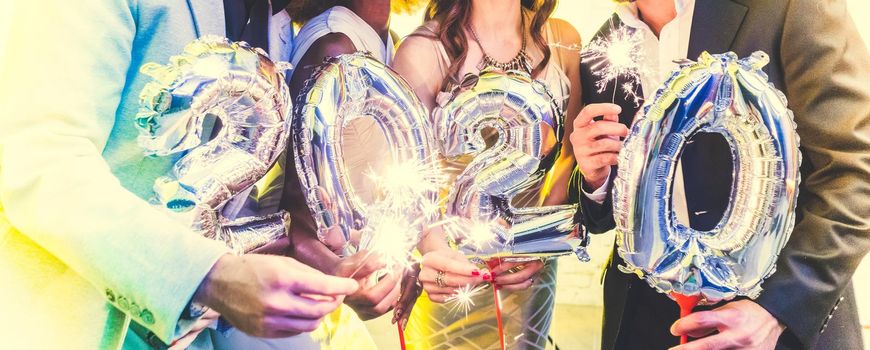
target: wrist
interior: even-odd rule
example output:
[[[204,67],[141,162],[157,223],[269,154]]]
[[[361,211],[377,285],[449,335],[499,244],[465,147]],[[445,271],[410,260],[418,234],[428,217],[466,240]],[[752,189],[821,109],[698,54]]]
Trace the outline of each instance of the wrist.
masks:
[[[593,193],[597,189],[603,186],[607,178],[605,177],[596,178],[592,179],[584,177],[581,182],[582,190],[588,193]]]
[[[221,281],[227,276],[227,272],[230,268],[240,257],[232,254],[225,254],[216,261],[209,272],[202,281],[193,296],[192,303],[201,305],[218,310],[218,299],[216,291],[220,289]]]

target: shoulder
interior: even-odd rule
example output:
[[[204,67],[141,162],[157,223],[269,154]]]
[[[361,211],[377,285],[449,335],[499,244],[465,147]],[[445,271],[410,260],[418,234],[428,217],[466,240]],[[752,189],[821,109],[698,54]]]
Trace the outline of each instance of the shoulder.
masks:
[[[437,34],[437,25],[431,21],[419,27],[400,41],[396,55],[397,57],[401,54],[409,54],[415,56],[433,56],[429,59],[434,59],[439,56],[430,54],[437,54],[438,35]]]
[[[353,42],[346,34],[337,32],[329,33],[315,40],[305,54],[305,56],[313,55],[319,57],[328,57],[357,52],[356,48]]]
[[[563,19],[557,18],[550,18],[547,22],[554,36],[559,39],[560,44],[569,46],[572,45],[581,45],[581,38],[579,33],[573,25]]]

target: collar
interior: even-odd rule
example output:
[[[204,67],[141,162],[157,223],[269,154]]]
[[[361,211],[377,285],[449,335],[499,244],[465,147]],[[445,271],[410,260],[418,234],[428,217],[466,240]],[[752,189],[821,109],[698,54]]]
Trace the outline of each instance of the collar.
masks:
[[[634,28],[648,28],[647,24],[641,20],[638,14],[638,9],[634,0],[629,2],[622,2],[618,3],[615,11],[621,21],[628,26]],[[675,19],[682,17],[689,9],[693,9],[695,0],[674,0],[676,12]]]

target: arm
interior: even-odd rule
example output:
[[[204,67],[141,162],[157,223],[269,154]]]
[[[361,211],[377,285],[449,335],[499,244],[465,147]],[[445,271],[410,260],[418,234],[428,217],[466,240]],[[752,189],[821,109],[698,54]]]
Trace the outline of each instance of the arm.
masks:
[[[392,63],[392,68],[407,81],[419,99],[430,112],[436,105],[436,98],[441,88],[444,77],[439,69],[440,65],[438,58],[440,54],[433,39],[417,35],[413,35],[406,38],[400,43]]]
[[[870,57],[846,9],[845,1],[820,2],[803,0],[792,0],[784,24],[781,52],[788,101],[796,119],[803,157],[802,176],[795,228],[777,263],[777,270],[762,286],[765,290],[757,302],[786,325],[789,331],[808,347],[814,344],[826,319],[838,301],[862,258],[870,249],[870,170],[870,68]]]
[[[579,202],[580,208],[575,221],[582,221],[585,227],[592,233],[603,233],[615,228],[612,212],[612,195],[610,189],[612,182],[616,175],[616,169],[612,165],[616,164],[615,156],[609,159],[599,159],[604,156],[592,156],[607,154],[605,145],[598,145],[598,149],[593,149],[597,140],[601,144],[610,142],[605,140],[598,140],[604,136],[617,137],[624,136],[622,132],[618,131],[612,136],[601,130],[594,130],[593,123],[584,119],[580,126],[575,119],[573,138],[576,138],[574,145],[579,147],[574,148],[577,165],[572,175],[569,193],[573,201]],[[599,113],[603,115],[590,115],[594,118],[601,118],[598,126],[624,120],[618,114],[625,114],[619,106],[610,104],[615,109],[607,111],[595,106],[604,101],[595,101],[594,94],[595,89],[592,65],[580,63],[581,84],[584,91],[593,93],[582,94],[582,103],[584,107],[580,115],[588,114],[590,110],[599,109],[591,114]],[[626,122],[625,127],[625,135],[629,129]],[[630,115],[627,120],[632,120]]]
[[[9,44],[0,84],[2,113],[0,120],[0,198],[5,216],[13,226],[73,269],[135,321],[148,328],[165,341],[172,340],[182,310],[217,259],[228,251],[222,244],[200,237],[124,188],[101,155],[115,121],[115,112],[130,68],[130,58],[136,27],[136,3],[91,1],[74,6],[58,1],[47,3],[18,2]],[[136,303],[138,310],[118,304],[122,299],[125,304]]]
[[[561,46],[552,48],[551,55],[561,57],[562,69],[565,73],[570,83],[570,93],[563,123],[564,127],[560,154],[548,179],[547,193],[545,194],[544,205],[556,205],[563,204],[568,202],[570,182],[575,164],[570,136],[573,131],[573,122],[581,107],[582,86],[580,80],[580,54],[562,46],[572,47],[580,47],[581,43],[580,36],[576,29],[570,24],[560,19],[551,19],[550,24],[559,39]]]
[[[328,274],[359,279],[363,287],[356,293],[347,297],[344,302],[352,307],[363,320],[375,318],[389,311],[399,296],[401,272],[394,272],[380,279],[373,285],[367,282],[370,276],[384,267],[383,263],[375,256],[361,250],[352,256],[344,258],[339,257],[333,250],[339,250],[344,244],[343,239],[326,245],[318,238],[316,225],[301,191],[292,157],[288,155],[286,168],[291,174],[285,177],[287,181],[281,207],[289,212],[293,220],[290,236],[294,248],[293,257],[306,264]],[[322,63],[325,58],[354,53],[358,50],[346,35],[339,33],[330,33],[316,40],[305,53],[294,71],[289,83],[291,96],[299,96],[305,83]]]
[[[320,275],[288,258],[260,256],[238,257],[230,254],[223,243],[204,238],[124,188],[101,155],[116,122],[115,115],[127,77],[137,73],[138,67],[130,67],[138,16],[135,4],[89,0],[71,7],[63,2],[38,3],[17,2],[12,41],[0,83],[0,149],[0,199],[3,207],[0,216],[92,284],[112,304],[166,343],[190,329],[179,325],[179,318],[191,298],[219,312],[244,331],[263,336],[291,334],[315,327],[319,318],[336,307],[342,296],[359,288],[354,281]],[[135,147],[133,136],[120,141]],[[311,300],[307,295],[323,295],[323,300]]]

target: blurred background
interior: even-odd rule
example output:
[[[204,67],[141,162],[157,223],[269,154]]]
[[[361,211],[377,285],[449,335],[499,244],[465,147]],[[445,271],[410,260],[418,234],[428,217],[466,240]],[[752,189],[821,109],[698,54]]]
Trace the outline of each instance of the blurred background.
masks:
[[[612,233],[593,237],[590,250],[593,260],[582,264],[572,257],[562,258],[559,264],[557,296],[556,297],[555,320],[551,334],[557,345],[563,349],[597,349],[600,341],[601,303],[601,290],[600,279],[604,263],[612,248],[613,240]],[[613,3],[605,0],[562,0],[557,8],[555,17],[562,18],[573,24],[580,33],[584,41],[591,37],[612,12]],[[855,275],[854,280],[864,331],[865,347],[870,348],[870,261],[865,260]],[[367,323],[378,344],[380,349],[399,349],[394,326],[389,325],[389,315]],[[847,0],[849,9],[866,43],[870,46],[870,22],[864,21],[860,14],[870,13],[870,5],[864,0]],[[7,29],[5,25],[14,14],[12,0],[0,0],[0,65],[6,48]],[[393,17],[392,28],[401,36],[406,35],[419,25],[422,18],[421,12]]]

